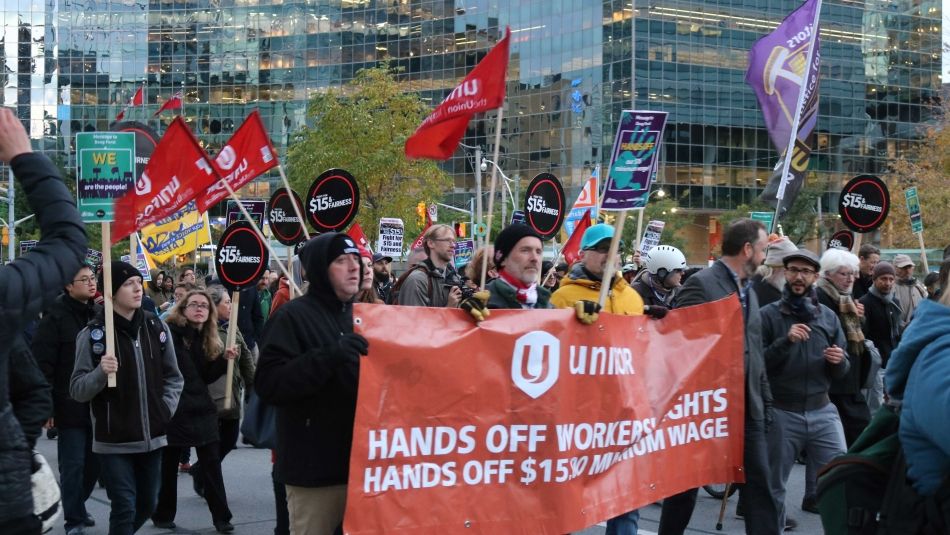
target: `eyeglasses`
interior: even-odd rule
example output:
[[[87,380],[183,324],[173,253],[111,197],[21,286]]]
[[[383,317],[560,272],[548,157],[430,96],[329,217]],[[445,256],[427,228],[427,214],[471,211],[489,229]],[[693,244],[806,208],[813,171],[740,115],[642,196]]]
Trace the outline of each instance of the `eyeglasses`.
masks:
[[[791,268],[786,268],[786,271],[794,276],[802,275],[806,276],[811,276],[816,274],[817,272],[816,270],[808,269],[804,269],[793,267],[789,267]]]
[[[442,242],[448,242],[453,245],[455,245],[456,241],[454,238],[432,238],[431,241]]]
[[[91,276],[86,276],[78,278],[72,281],[73,283],[82,284],[89,284],[96,283],[96,278]]]
[[[193,302],[188,304],[187,303],[186,308],[192,309],[205,310],[209,310],[210,308],[208,304],[204,303]]]

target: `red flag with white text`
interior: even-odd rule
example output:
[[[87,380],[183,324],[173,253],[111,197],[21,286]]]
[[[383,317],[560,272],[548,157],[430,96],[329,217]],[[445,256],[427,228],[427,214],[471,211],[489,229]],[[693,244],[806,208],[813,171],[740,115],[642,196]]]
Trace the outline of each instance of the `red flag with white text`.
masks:
[[[226,179],[232,190],[236,191],[268,170],[278,165],[276,153],[262,121],[258,110],[253,110],[212,161],[221,179],[210,186],[203,196],[199,196],[197,206],[199,212],[204,212],[209,208],[228,196],[228,192],[223,183]]]
[[[405,153],[407,157],[446,160],[454,153],[467,127],[468,123],[474,114],[502,107],[505,96],[505,85],[509,56],[510,29],[506,28],[505,35],[482,60],[423,122],[412,136],[406,140]]]
[[[573,232],[568,240],[565,244],[562,250],[562,254],[567,264],[570,265],[580,260],[580,245],[583,234],[591,225],[590,209],[588,209],[582,218],[575,227]]]
[[[181,117],[177,117],[170,125],[156,147],[148,163],[132,189],[122,197],[116,200],[114,207],[115,219],[112,223],[112,244],[118,242],[137,230],[171,215],[209,187],[217,178],[214,168],[192,132]]]

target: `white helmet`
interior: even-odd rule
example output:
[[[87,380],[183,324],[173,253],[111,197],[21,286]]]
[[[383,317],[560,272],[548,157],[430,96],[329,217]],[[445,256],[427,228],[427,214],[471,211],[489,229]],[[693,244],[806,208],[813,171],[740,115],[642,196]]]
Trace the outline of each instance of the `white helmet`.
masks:
[[[647,253],[645,262],[647,271],[652,275],[656,276],[662,281],[671,273],[675,270],[685,270],[687,266],[685,257],[679,249],[668,245],[657,245]]]

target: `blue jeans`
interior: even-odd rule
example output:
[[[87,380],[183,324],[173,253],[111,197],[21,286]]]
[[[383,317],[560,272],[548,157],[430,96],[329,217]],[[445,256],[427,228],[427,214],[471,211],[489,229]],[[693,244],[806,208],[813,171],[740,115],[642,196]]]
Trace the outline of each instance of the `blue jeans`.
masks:
[[[160,480],[161,449],[149,452],[130,454],[99,454],[102,472],[111,506],[109,535],[132,535],[149,519],[156,505],[159,490]]]
[[[608,520],[606,526],[606,535],[636,535],[638,531],[638,526],[640,515],[639,510],[633,510]]]
[[[83,525],[87,515],[85,503],[93,491],[99,475],[100,469],[98,455],[91,453],[92,429],[83,427],[59,427],[57,443],[62,502],[66,530]]]

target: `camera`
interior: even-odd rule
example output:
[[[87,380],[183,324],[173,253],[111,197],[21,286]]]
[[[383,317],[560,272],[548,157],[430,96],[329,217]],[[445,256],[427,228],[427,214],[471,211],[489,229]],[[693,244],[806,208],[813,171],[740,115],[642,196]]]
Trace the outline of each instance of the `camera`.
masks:
[[[443,284],[449,290],[456,287],[460,289],[461,293],[461,300],[464,300],[473,297],[476,290],[465,285],[464,282],[458,282],[454,284]]]

